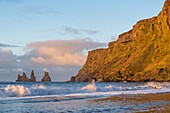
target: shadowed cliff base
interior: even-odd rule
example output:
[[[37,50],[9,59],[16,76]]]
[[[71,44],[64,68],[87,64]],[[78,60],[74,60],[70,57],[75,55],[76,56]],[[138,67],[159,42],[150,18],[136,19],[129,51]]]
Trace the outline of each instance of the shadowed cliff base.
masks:
[[[117,41],[111,42],[109,43],[108,48],[102,49],[93,50],[88,53],[87,61],[75,77],[72,77],[70,81],[75,82],[89,82],[93,79],[96,79],[98,81],[104,81],[108,82],[117,81],[131,81],[135,82],[144,81],[159,81],[161,82],[166,81],[170,81],[170,46],[169,48],[170,42],[170,0],[166,0],[163,8],[161,12],[157,16],[152,18],[139,21],[131,30],[120,35]]]

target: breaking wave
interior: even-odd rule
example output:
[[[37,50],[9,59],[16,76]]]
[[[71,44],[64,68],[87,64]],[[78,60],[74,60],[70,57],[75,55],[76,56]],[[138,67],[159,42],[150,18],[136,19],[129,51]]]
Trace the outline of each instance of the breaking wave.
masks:
[[[92,96],[96,97],[97,96],[110,96],[124,94],[144,94],[157,93],[170,92],[170,83],[164,83],[150,82],[137,85],[135,84],[126,85],[124,82],[124,85],[120,85],[105,83],[97,83],[93,82],[89,84],[82,84],[78,87],[75,87],[75,85],[71,87],[67,85],[73,83],[67,83],[67,84],[65,88],[58,86],[54,85],[48,86],[50,85],[47,86],[43,84],[35,84],[30,86],[24,85],[9,85],[0,88],[0,99],[9,97],[11,98],[15,97],[22,98],[34,97],[49,96],[65,96],[73,98],[74,97],[82,97],[82,96],[86,98],[87,97]]]
[[[2,90],[1,89],[1,94],[4,96],[14,97],[18,97],[25,96],[31,94],[30,90],[28,89],[30,88],[27,88],[22,85],[16,85],[18,86],[11,85],[9,85],[6,87]]]
[[[92,83],[82,88],[82,90],[85,90],[91,92],[96,92],[97,88],[95,84],[95,81],[93,79]]]

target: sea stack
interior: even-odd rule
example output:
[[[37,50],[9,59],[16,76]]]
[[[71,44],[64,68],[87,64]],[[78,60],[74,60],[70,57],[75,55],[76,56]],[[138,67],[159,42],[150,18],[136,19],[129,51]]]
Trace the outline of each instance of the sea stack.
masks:
[[[32,69],[31,75],[29,81],[30,82],[36,82],[36,78],[34,74],[34,71]]]
[[[17,82],[21,81],[21,77],[19,73],[16,81]]]
[[[27,78],[29,77],[27,77],[25,72],[24,71],[22,76],[21,77],[19,73],[16,81],[17,82],[36,82],[36,78],[34,74],[34,73],[33,69],[31,72],[30,79]],[[51,82],[51,78],[48,72],[45,71],[44,73],[45,73],[41,81],[42,82]]]
[[[47,73],[45,70],[44,75],[41,81],[42,82],[51,82],[51,78],[48,72]]]
[[[26,75],[24,71],[21,77],[19,74],[18,77],[16,81],[17,82],[28,82],[29,80]]]
[[[161,12],[155,17],[147,19],[142,20],[136,23],[131,30],[120,35],[117,40],[109,43],[107,48],[94,50],[89,52],[86,62],[74,78],[75,82],[84,82],[89,81],[93,78],[100,79],[106,82],[121,81],[141,82],[146,81],[170,81],[170,0],[166,0],[163,8]],[[74,81],[72,77],[70,81]]]

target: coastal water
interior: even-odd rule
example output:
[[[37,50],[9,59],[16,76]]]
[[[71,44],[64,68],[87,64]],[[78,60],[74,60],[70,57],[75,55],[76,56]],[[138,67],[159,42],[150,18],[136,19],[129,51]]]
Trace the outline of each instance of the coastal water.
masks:
[[[170,108],[170,83],[167,82],[165,83],[150,82],[144,83],[106,83],[102,82],[94,83],[75,83],[59,82],[43,83],[39,82],[35,83],[9,82],[0,82],[0,113],[8,112],[11,113],[48,113],[69,112],[84,113],[89,112],[87,113],[96,112],[137,112],[144,112],[152,110],[170,110],[165,108]]]

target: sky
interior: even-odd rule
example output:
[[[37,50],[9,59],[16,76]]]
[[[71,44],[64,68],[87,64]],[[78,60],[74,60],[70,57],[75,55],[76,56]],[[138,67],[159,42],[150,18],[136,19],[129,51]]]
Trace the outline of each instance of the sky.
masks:
[[[122,33],[132,29],[133,25],[138,21],[142,19],[150,18],[157,15],[161,10],[163,6],[164,0],[0,0],[0,81],[12,81],[16,80],[17,75],[25,71],[28,77],[29,77],[32,69],[34,71],[38,81],[40,81],[43,76],[43,71],[47,70],[50,74],[53,81],[66,81],[70,79],[70,77],[76,75],[85,62],[86,61],[87,53],[90,50],[107,47],[107,43],[111,41],[116,40],[118,36]]]

